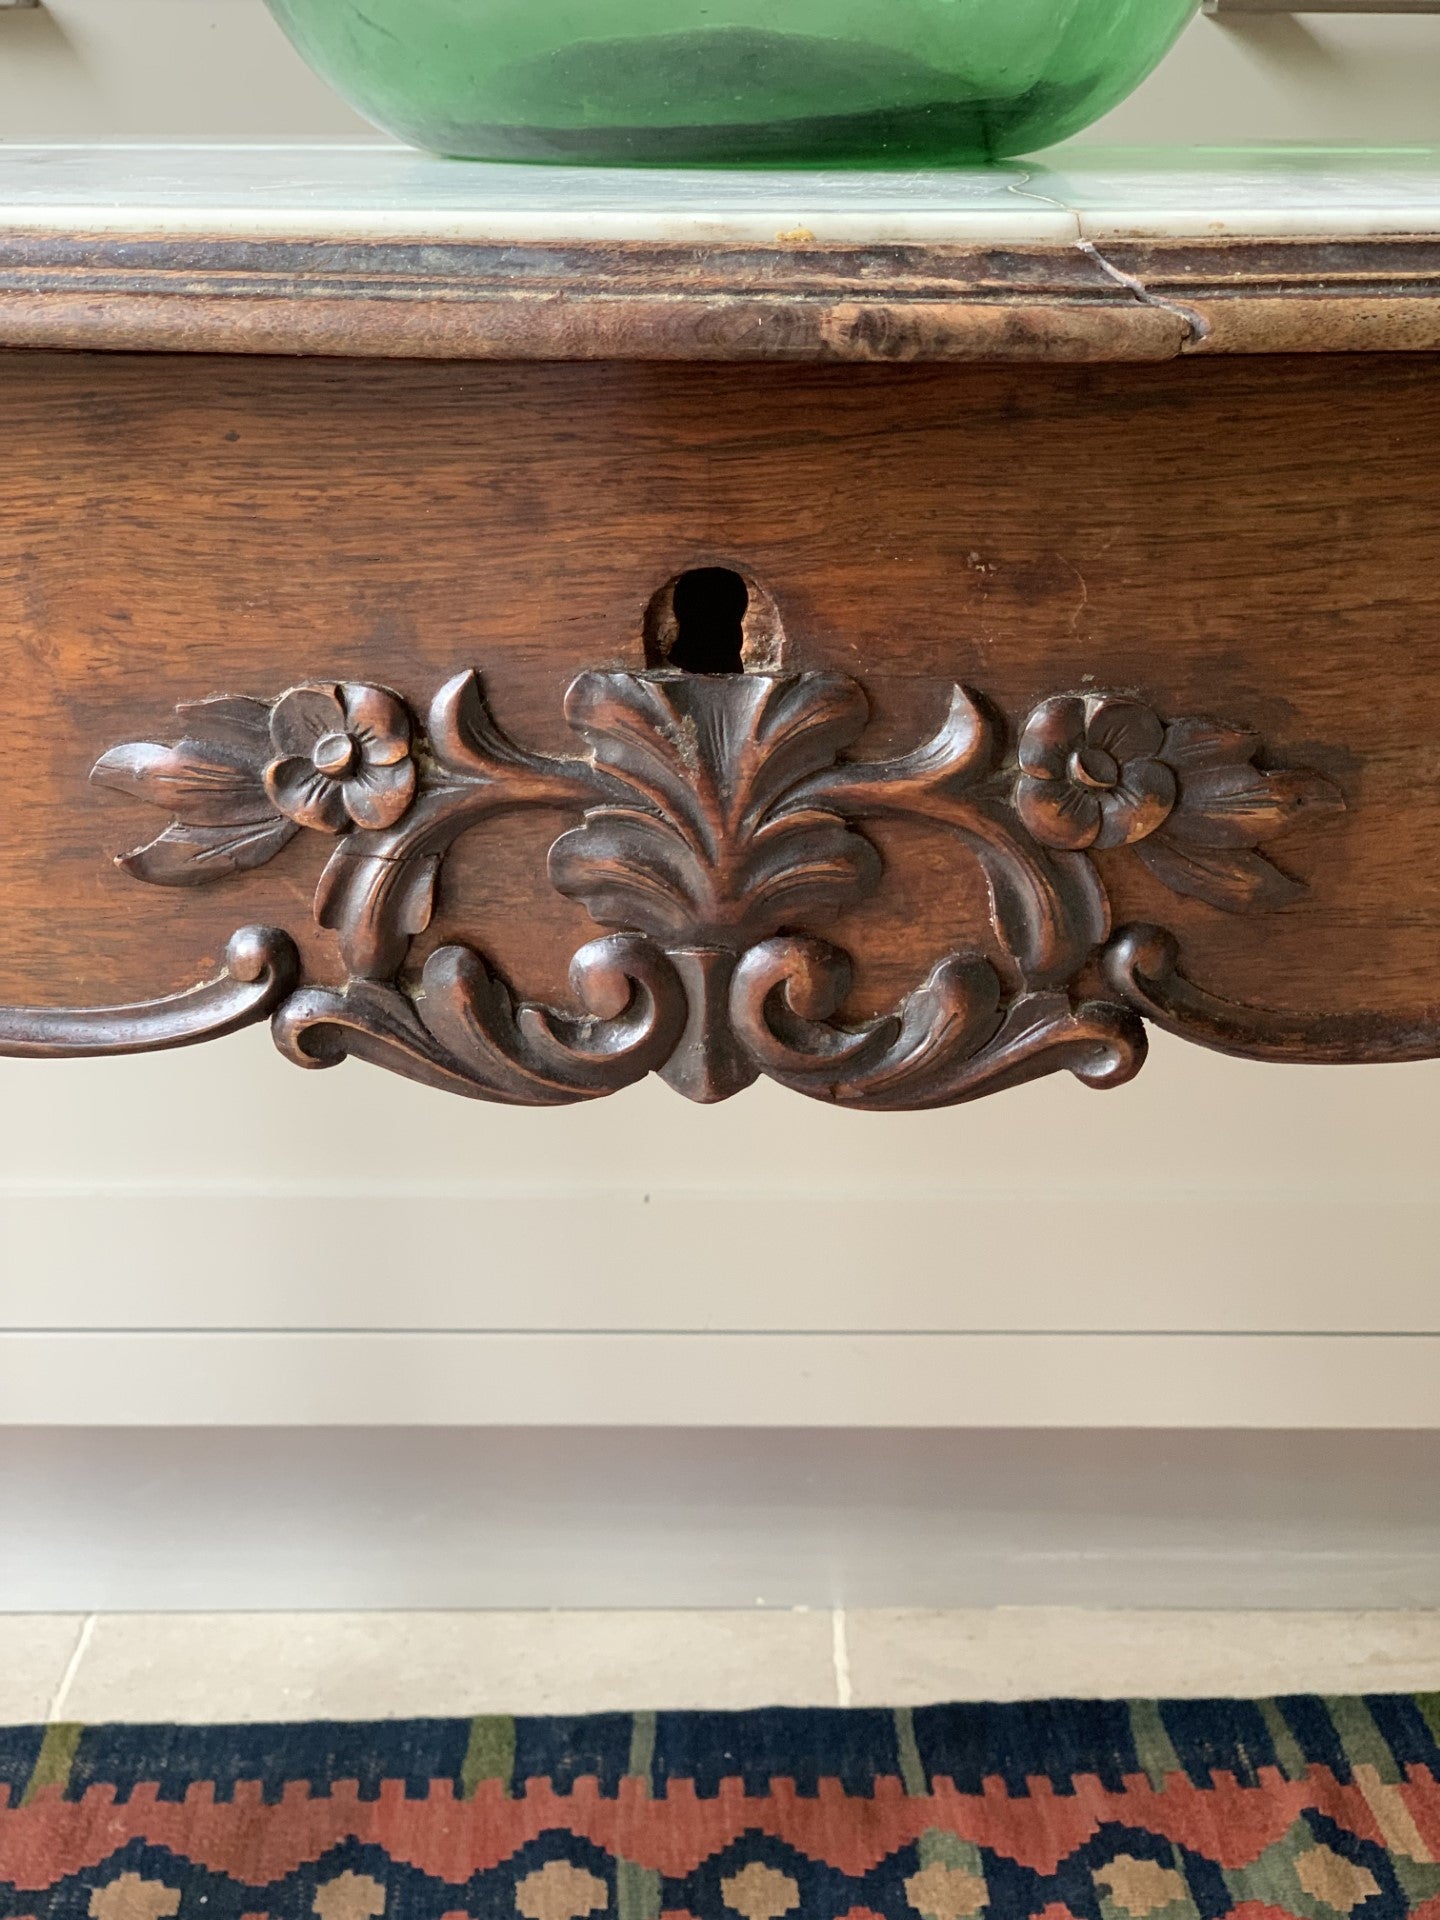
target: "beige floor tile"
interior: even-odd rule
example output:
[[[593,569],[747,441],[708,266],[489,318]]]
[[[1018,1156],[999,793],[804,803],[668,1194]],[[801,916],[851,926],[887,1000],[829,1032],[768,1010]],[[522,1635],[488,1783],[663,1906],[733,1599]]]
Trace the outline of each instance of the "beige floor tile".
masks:
[[[749,1612],[107,1616],[96,1621],[58,1712],[76,1719],[241,1719],[592,1711],[619,1708],[831,1704],[837,1698],[830,1614]],[[850,1699],[858,1705],[1071,1694],[1080,1696],[1258,1694],[1293,1691],[1440,1690],[1440,1613],[1131,1612],[1017,1608],[996,1610],[854,1612],[841,1617],[841,1646]],[[72,1619],[0,1620],[0,1719],[42,1718],[75,1647],[80,1622]]]
[[[570,1712],[642,1708],[715,1708],[835,1702],[831,1615],[825,1612],[694,1612],[640,1613],[496,1613],[105,1616],[99,1619],[62,1706],[64,1717],[81,1720],[244,1720]]]
[[[1042,1697],[1255,1696],[1289,1692],[1413,1691],[1440,1688],[1440,1612],[1141,1612],[1006,1608],[968,1611],[857,1611],[845,1615],[843,1632],[854,1704],[909,1705],[953,1699],[1006,1699]]]
[[[0,1724],[11,1725],[42,1723],[47,1717],[85,1627],[82,1615],[0,1615]]]

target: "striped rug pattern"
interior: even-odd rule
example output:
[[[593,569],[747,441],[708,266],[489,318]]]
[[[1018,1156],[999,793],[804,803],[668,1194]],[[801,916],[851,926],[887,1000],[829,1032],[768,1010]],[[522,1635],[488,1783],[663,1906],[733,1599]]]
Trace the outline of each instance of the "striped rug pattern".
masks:
[[[0,1920],[588,1920],[1038,1920],[1440,1920],[1440,1696],[1380,1695],[1351,1698],[971,1704],[896,1710],[787,1710],[240,1726],[73,1726],[0,1729]]]

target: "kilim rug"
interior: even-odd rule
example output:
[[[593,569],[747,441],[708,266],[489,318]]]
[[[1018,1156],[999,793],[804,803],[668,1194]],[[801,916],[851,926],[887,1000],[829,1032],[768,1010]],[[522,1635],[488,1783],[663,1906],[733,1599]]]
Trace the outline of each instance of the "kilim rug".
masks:
[[[1440,1695],[1221,1701],[959,1705],[896,1711],[770,1711],[219,1727],[62,1726],[0,1731],[0,1914],[11,1920],[499,1920],[785,1920],[1222,1920],[1440,1920]]]

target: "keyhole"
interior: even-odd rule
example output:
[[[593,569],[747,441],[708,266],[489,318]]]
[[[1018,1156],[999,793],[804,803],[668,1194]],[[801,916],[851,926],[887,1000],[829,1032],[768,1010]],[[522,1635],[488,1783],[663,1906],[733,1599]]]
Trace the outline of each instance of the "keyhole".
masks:
[[[743,671],[744,621],[750,597],[744,578],[729,568],[711,567],[686,571],[675,583],[672,599],[675,624],[674,638],[666,652],[666,665],[696,674],[735,674]]]

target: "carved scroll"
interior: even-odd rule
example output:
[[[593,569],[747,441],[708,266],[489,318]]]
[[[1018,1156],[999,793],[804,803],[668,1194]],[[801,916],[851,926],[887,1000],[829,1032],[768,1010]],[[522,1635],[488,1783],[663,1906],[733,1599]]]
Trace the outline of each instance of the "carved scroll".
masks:
[[[102,1056],[173,1049],[219,1038],[270,1016],[295,986],[299,966],[294,944],[287,935],[273,928],[254,926],[240,929],[228,943],[225,968],[217,978],[168,997],[121,1007],[80,1009],[0,1008],[0,1055],[45,1058]]]
[[[1336,788],[1316,772],[1262,769],[1256,735],[1204,719],[1165,720],[1129,694],[1061,693],[1038,703],[1011,734],[977,697],[957,686],[936,734],[891,759],[863,755],[869,702],[855,681],[829,673],[584,672],[564,702],[578,752],[560,759],[528,752],[497,728],[473,672],[441,687],[423,721],[390,689],[355,683],[307,683],[269,703],[235,696],[184,707],[179,742],[121,744],[100,759],[96,781],[166,810],[170,824],[119,862],[135,878],[167,887],[205,884],[264,864],[302,831],[334,842],[314,899],[318,924],[335,932],[348,977],[341,987],[294,984],[284,935],[240,935],[224,980],[154,1007],[88,1015],[10,1015],[0,1034],[5,1051],[84,1051],[181,1043],[271,1012],[281,1051],[309,1068],[356,1056],[436,1087],[490,1100],[541,1107],[597,1098],[655,1072],[692,1100],[722,1101],[764,1075],[815,1099],[870,1110],[941,1107],[1064,1069],[1094,1088],[1123,1084],[1145,1060],[1143,1014],[1209,1044],[1285,1054],[1271,1027],[1208,998],[1177,974],[1166,934],[1133,929],[1116,936],[1095,852],[1126,849],[1169,887],[1225,911],[1250,915],[1286,905],[1304,889],[1259,849],[1299,819],[1344,805]],[[445,859],[461,835],[498,814],[533,807],[568,810],[575,821],[549,849],[549,884],[584,906],[603,933],[574,956],[569,1009],[520,999],[473,946],[441,945],[411,977],[411,944],[429,928]],[[883,817],[926,822],[980,869],[989,894],[989,926],[966,932],[888,1016],[847,1018],[852,963],[820,931],[879,885],[883,861],[864,824]]]
[[[1370,1014],[1302,1016],[1225,1001],[1199,988],[1185,976],[1179,965],[1179,943],[1168,930],[1139,924],[1125,929],[1104,951],[1103,964],[1106,980],[1123,1000],[1165,1031],[1220,1052],[1254,1059],[1312,1064],[1372,1064],[1414,1061],[1440,1056],[1440,1018],[1430,1016],[1399,1022],[1394,1015]]]

